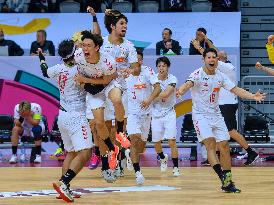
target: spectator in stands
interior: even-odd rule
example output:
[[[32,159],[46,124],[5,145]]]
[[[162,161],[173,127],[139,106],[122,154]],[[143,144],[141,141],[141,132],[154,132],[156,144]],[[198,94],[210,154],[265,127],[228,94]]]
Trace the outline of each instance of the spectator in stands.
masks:
[[[101,7],[102,1],[104,0],[95,0],[89,1],[91,0],[87,0],[83,2],[85,2],[85,4],[84,8],[87,8],[88,6],[93,8],[96,13],[101,12],[102,12]],[[85,10],[84,12],[86,12]]]
[[[274,65],[274,49],[273,45],[274,41],[274,35],[269,35],[268,37],[268,41],[266,45],[267,50],[270,62],[271,61]]]
[[[165,2],[165,11],[172,12],[180,12],[185,11],[186,3],[186,1],[184,0],[168,0],[166,1]]]
[[[212,11],[215,12],[233,12],[238,10],[238,0],[208,0],[212,2]]]
[[[7,46],[8,48],[8,55],[11,56],[22,56],[24,53],[23,49],[17,44],[13,41],[12,40],[8,40],[4,39],[4,32],[2,28],[0,28],[0,47],[4,47]]]
[[[11,143],[12,141],[12,155],[10,161],[9,159],[9,163],[13,164],[18,162],[17,154],[17,150],[19,138],[19,136],[26,136],[33,137],[34,139],[35,144],[36,148],[36,157],[34,161],[36,163],[41,163],[41,152],[42,132],[43,132],[45,128],[44,124],[42,120],[42,112],[41,107],[39,104],[35,103],[31,103],[27,101],[23,101],[19,103],[21,104],[17,104],[14,109],[14,122],[15,126],[12,130]],[[20,156],[20,161],[25,161],[25,156],[24,154]]]
[[[32,0],[30,1],[29,12],[34,13],[45,13],[49,12],[51,7],[52,7],[52,1],[50,0]]]
[[[162,31],[162,36],[163,40],[156,43],[156,55],[166,55],[164,54],[173,55],[180,55],[181,53],[181,46],[180,46],[178,41],[171,39],[172,33],[171,29],[167,28],[164,28],[163,33]]]
[[[2,12],[16,13],[23,12],[24,5],[26,1],[27,0],[6,0],[5,4],[2,8]]]
[[[213,43],[209,38],[208,40],[207,35],[206,37],[207,32],[205,28],[198,28],[196,32],[196,38],[191,41],[190,44],[189,51],[189,55],[202,55],[205,49],[208,48],[214,48],[216,51],[217,49],[213,44]]]
[[[38,48],[41,48],[44,55],[49,55],[54,56],[55,54],[55,49],[54,45],[52,41],[46,40],[46,37],[47,35],[45,30],[38,30],[37,33],[37,40],[33,42],[32,42],[30,50],[30,54],[33,55],[38,55]]]

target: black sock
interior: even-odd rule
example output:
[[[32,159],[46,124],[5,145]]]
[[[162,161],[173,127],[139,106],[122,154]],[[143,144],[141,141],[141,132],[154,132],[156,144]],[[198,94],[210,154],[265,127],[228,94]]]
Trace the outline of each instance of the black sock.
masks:
[[[249,145],[247,149],[245,149],[248,154],[252,154],[253,152],[252,148],[251,148]]]
[[[36,147],[36,153],[37,155],[41,155],[41,145],[37,146]]]
[[[172,158],[173,163],[174,167],[178,167],[178,158]]]
[[[133,163],[133,165],[135,172],[140,171],[140,168],[139,163]]]
[[[68,169],[66,173],[61,177],[60,181],[61,181],[67,185],[69,184],[72,179],[76,176],[76,174],[73,170],[69,169]]]
[[[231,170],[223,170],[223,174],[231,173]]]
[[[12,146],[12,154],[15,155],[17,154],[17,150],[18,146]]]
[[[213,167],[214,170],[219,177],[221,180],[222,178],[222,173],[223,175],[222,169],[220,164],[215,164]]]
[[[63,139],[62,141],[61,139],[60,147],[62,150],[63,152],[65,150],[64,147]]]
[[[96,146],[94,147],[95,153],[96,156],[100,156],[100,151],[98,146]]]
[[[220,156],[220,151],[216,151],[216,154],[219,158]]]
[[[110,151],[114,151],[115,149],[115,148],[109,137],[107,138],[104,140],[103,140],[107,146]]]
[[[107,170],[109,169],[108,156],[107,155],[103,155],[101,156],[102,164],[102,168],[101,169],[102,171]]]
[[[158,152],[158,156],[161,158],[159,159],[164,159],[165,158],[165,154],[164,156],[163,152],[159,153]]]
[[[118,133],[123,132],[124,122],[125,121],[118,121],[117,119],[117,133],[120,134]]]

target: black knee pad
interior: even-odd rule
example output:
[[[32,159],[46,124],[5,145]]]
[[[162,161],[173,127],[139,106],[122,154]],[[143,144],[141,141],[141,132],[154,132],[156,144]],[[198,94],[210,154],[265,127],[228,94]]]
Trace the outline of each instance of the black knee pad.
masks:
[[[35,125],[37,126],[33,126],[32,131],[32,132],[34,136],[34,140],[37,141],[42,139],[42,134],[41,136],[42,131],[42,127],[39,125]]]

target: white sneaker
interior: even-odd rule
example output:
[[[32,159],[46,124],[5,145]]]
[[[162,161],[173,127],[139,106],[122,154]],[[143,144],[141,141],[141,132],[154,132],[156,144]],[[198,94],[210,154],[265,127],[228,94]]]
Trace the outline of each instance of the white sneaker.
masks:
[[[173,176],[176,177],[180,176],[180,172],[178,167],[174,167],[173,170]]]
[[[9,161],[10,164],[16,164],[18,160],[17,155],[12,155]]]
[[[36,153],[36,159],[35,157],[34,163],[41,163],[41,155],[37,155]]]
[[[145,181],[145,179],[141,172],[142,171],[138,171],[134,174],[136,174],[136,181],[137,185],[143,185]]]
[[[103,178],[104,178],[107,183],[114,183],[116,180],[117,179],[115,175],[114,170],[108,169],[109,170],[105,170],[101,171],[101,174]]]
[[[162,172],[166,172],[167,170],[168,155],[167,154],[163,154],[165,155],[165,158],[164,159],[160,159],[161,166],[160,164],[161,173]]]
[[[128,149],[126,149],[125,152],[127,168],[129,171],[133,171],[134,169],[130,156],[130,150]]]
[[[20,157],[20,162],[25,162],[26,160],[26,155],[25,154],[21,154]]]

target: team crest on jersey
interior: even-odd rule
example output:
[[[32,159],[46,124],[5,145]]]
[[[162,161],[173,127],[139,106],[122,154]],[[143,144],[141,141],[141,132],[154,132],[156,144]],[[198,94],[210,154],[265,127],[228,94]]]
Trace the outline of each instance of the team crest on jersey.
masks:
[[[154,185],[152,186],[142,186],[122,187],[115,187],[95,188],[91,188],[75,189],[74,191],[78,193],[83,195],[86,194],[104,194],[114,192],[126,193],[127,192],[135,192],[162,191],[171,191],[181,189],[175,187],[158,185]],[[37,197],[48,196],[55,196],[58,194],[53,190],[36,190],[32,191],[28,191],[10,192],[0,192],[0,199],[3,198],[28,197],[34,197],[39,196]]]

